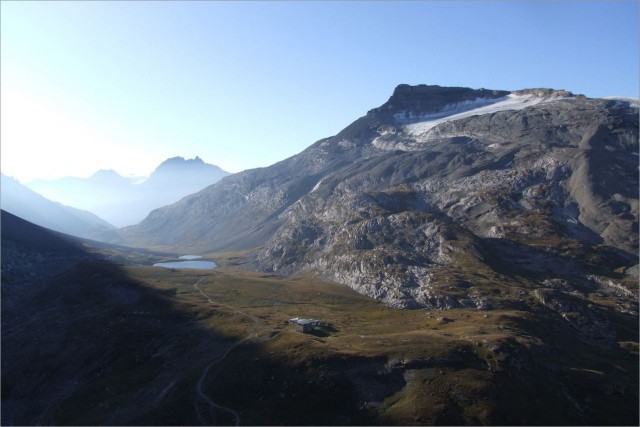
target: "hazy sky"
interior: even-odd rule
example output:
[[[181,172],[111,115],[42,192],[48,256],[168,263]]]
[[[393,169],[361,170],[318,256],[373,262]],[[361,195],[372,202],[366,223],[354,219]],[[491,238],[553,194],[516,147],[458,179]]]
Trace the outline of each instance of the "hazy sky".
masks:
[[[639,96],[638,2],[382,2],[132,2],[69,2],[1,1],[1,170],[25,183],[32,179],[90,175],[98,169],[114,169],[124,175],[147,175],[164,159],[178,155],[191,158],[196,155],[231,172],[268,165],[298,153],[318,139],[333,135],[372,108],[385,102],[399,83],[430,84],[511,90],[532,87],[564,89],[590,96]]]

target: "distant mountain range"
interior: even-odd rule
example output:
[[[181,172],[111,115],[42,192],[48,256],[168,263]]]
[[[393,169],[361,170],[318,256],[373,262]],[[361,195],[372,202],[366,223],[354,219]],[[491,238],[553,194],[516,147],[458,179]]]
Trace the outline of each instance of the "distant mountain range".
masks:
[[[177,202],[183,197],[196,192],[230,174],[217,166],[205,163],[198,157],[186,160],[181,157],[173,157],[160,164],[148,178],[141,182],[132,178],[126,178],[111,170],[101,170],[88,178],[67,177],[54,180],[38,180],[27,183],[27,187],[49,199],[71,206],[90,211],[118,227],[135,224],[141,221],[154,209]]]
[[[14,179],[2,174],[0,186],[0,204],[2,209],[35,224],[60,232],[83,237],[100,234],[115,227],[112,225],[90,212],[64,205],[50,200],[31,190]]]

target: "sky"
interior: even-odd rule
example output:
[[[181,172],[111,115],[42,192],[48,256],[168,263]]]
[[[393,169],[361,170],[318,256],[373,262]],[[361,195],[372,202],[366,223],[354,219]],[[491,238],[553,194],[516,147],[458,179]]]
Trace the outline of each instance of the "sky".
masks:
[[[191,2],[1,1],[0,6],[0,143],[2,172],[25,183],[35,179],[53,179],[65,176],[87,177],[100,169],[113,169],[124,176],[146,176],[165,159],[176,156],[200,158],[231,172],[270,165],[300,152],[319,139],[334,135],[369,110],[384,104],[399,83],[513,90],[536,87],[563,89],[593,97],[620,96],[639,98],[639,2],[499,1],[409,1],[249,2],[195,1]]]

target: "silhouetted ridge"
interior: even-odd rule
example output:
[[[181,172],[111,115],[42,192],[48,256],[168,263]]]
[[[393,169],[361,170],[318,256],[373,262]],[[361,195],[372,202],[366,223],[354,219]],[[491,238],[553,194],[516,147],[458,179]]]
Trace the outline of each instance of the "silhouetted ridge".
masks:
[[[1,210],[1,233],[3,243],[9,241],[15,244],[36,248],[42,251],[52,251],[58,253],[68,253],[79,254],[84,252],[80,243],[69,236],[45,228],[32,223],[14,215],[4,210]]]

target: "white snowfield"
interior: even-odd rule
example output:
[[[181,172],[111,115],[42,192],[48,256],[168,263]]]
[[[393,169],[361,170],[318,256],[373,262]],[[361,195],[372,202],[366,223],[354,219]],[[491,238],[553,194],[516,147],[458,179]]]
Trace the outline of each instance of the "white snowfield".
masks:
[[[537,104],[558,100],[565,97],[559,96],[550,96],[542,97],[531,94],[523,95],[510,94],[500,98],[489,99],[487,98],[476,98],[476,100],[447,105],[443,109],[436,113],[419,116],[414,116],[408,113],[407,114],[399,113],[394,116],[398,124],[408,123],[403,126],[406,133],[410,135],[417,136],[421,135],[440,124],[449,121],[457,120],[471,116],[489,114],[501,111],[510,110],[519,110]]]
[[[535,105],[570,98],[563,93],[537,93],[520,94],[512,93],[500,98],[480,98],[447,105],[440,110],[434,113],[418,115],[409,111],[402,111],[393,115],[398,128],[384,129],[378,129],[380,135],[372,140],[371,144],[377,148],[385,150],[396,150],[411,151],[420,149],[420,146],[433,138],[442,136],[435,127],[443,123],[478,115],[490,114],[502,111],[513,110],[519,110]],[[637,108],[639,104],[639,99],[619,97],[608,97],[607,99],[617,101],[613,108],[620,108],[628,106]],[[491,144],[487,148],[497,148],[500,144]]]

